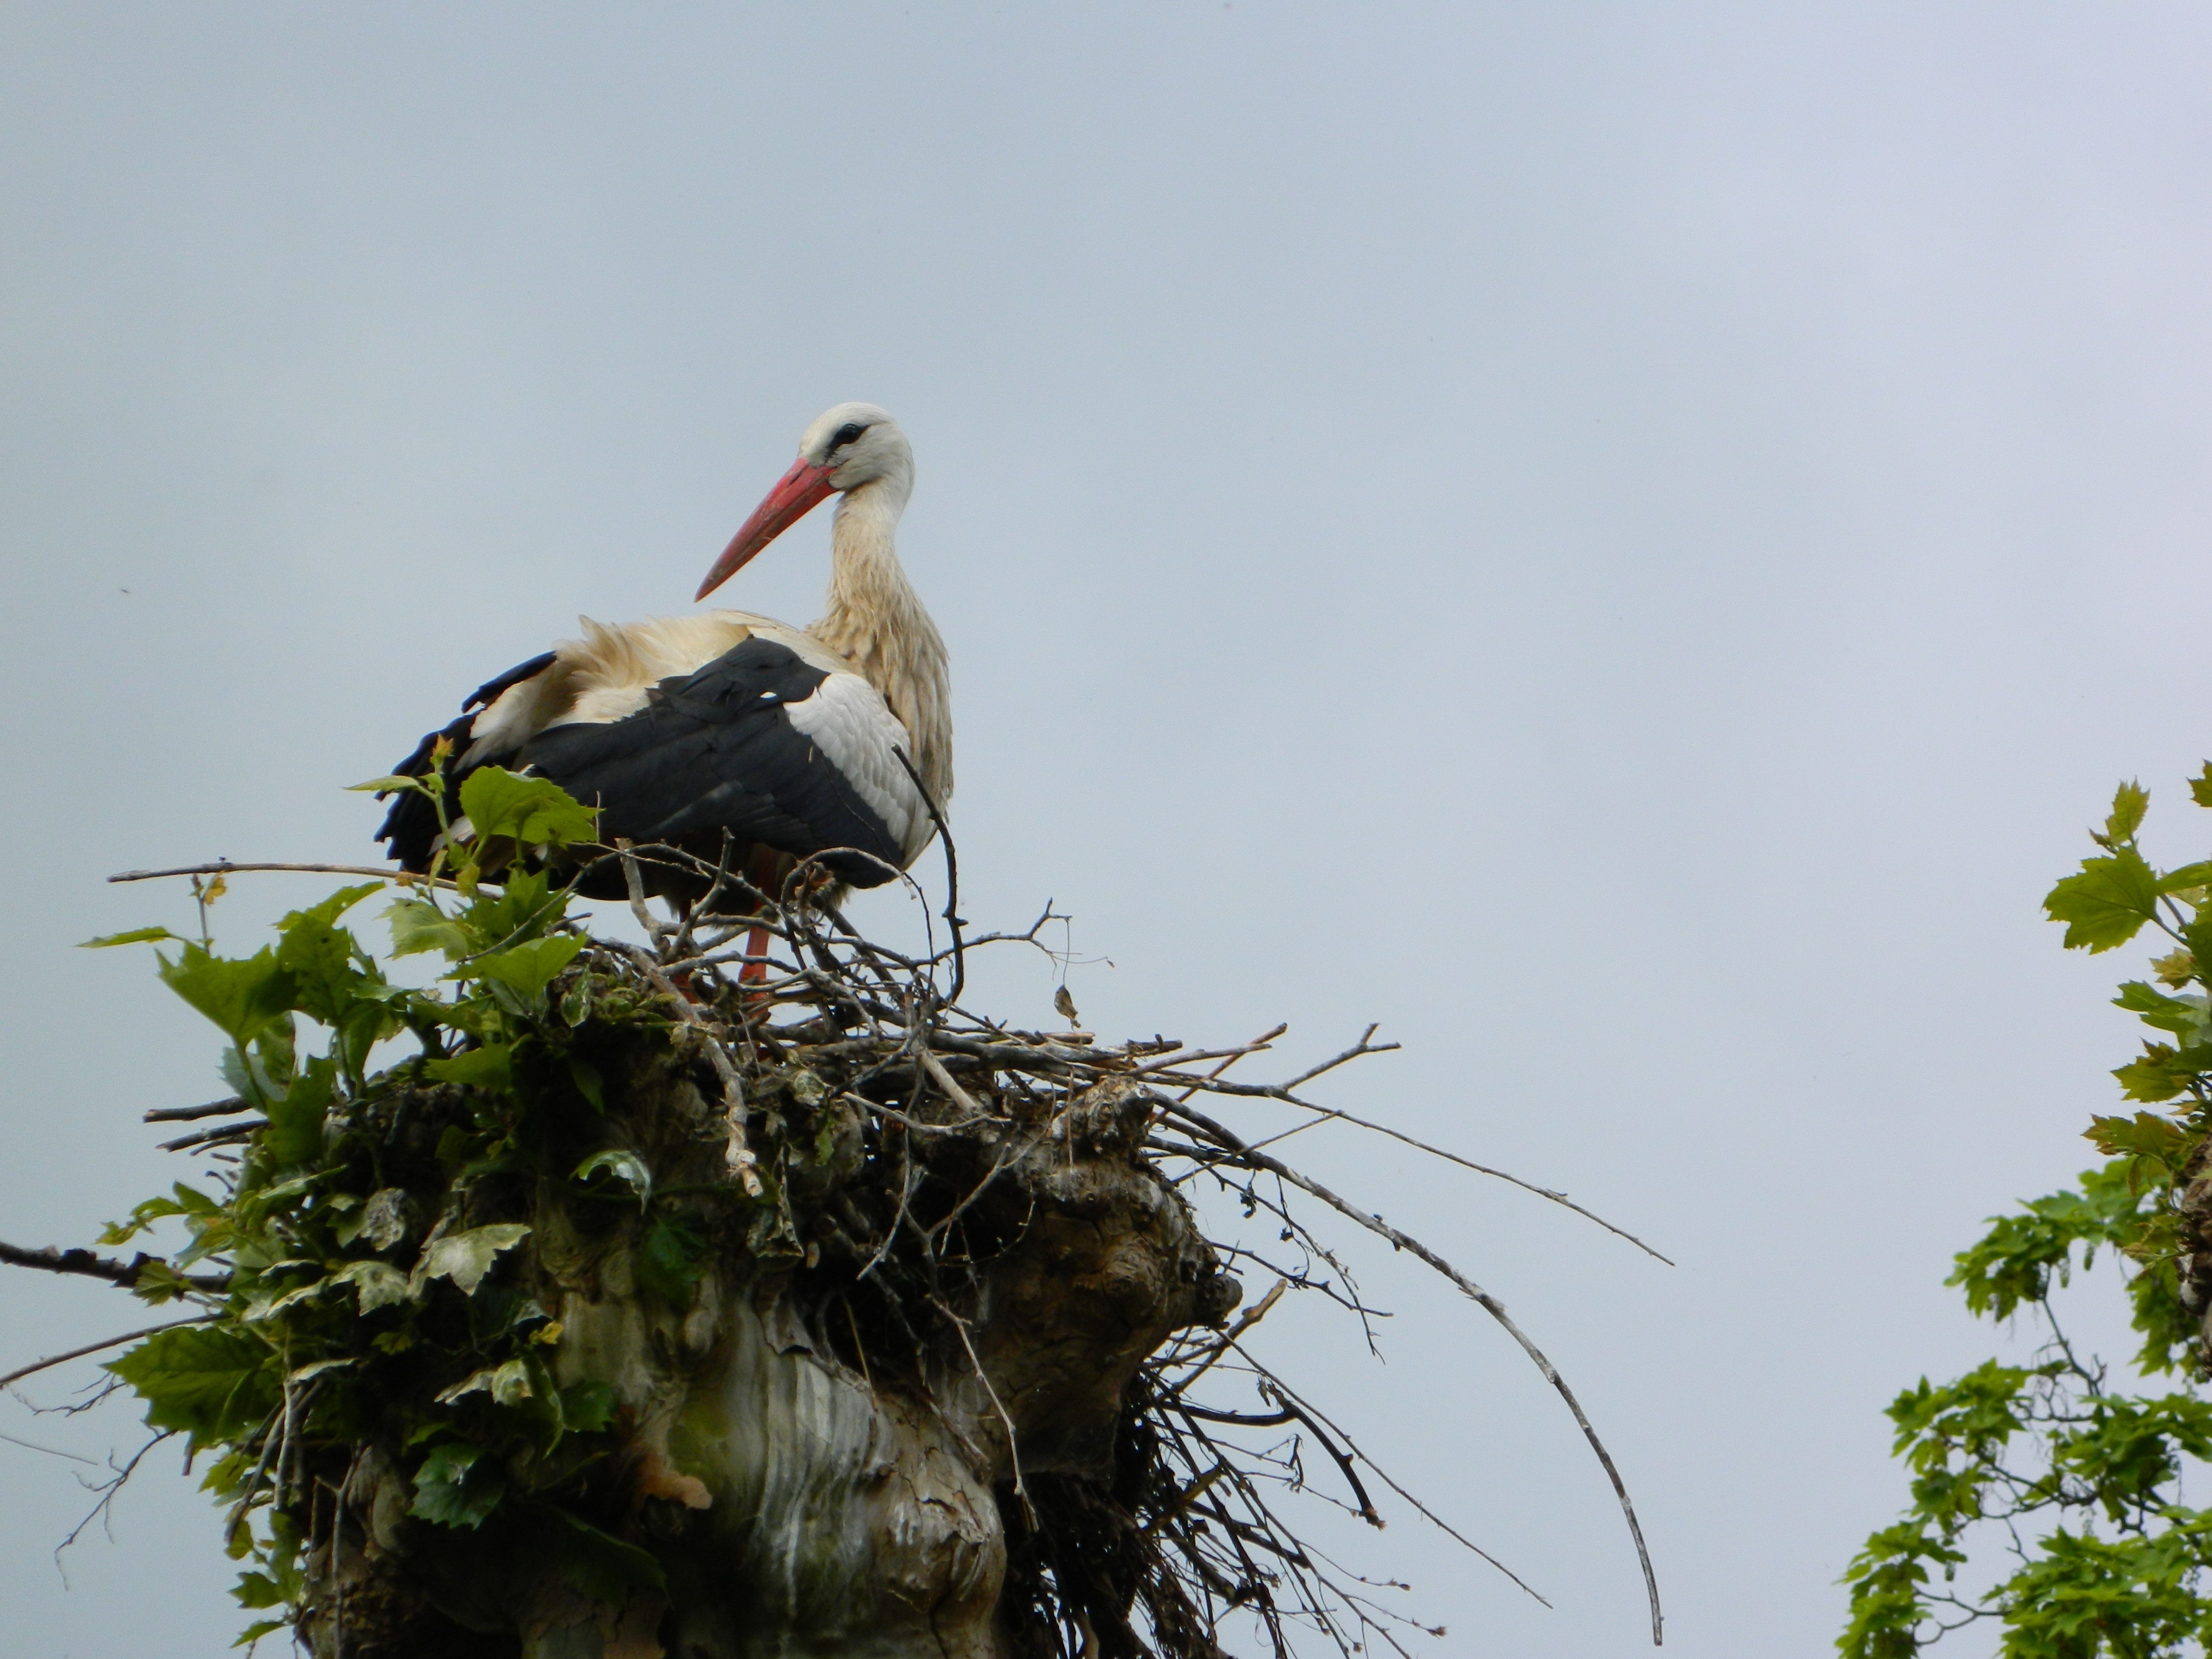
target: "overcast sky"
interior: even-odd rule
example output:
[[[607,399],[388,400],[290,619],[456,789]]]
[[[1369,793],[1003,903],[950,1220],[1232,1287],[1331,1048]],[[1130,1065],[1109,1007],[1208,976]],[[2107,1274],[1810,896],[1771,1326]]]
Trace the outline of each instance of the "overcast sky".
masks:
[[[366,860],[377,809],[341,787],[385,769],[477,683],[594,617],[676,611],[821,408],[864,398],[898,415],[919,458],[901,549],[953,651],[965,911],[1024,925],[1048,896],[1074,915],[1073,994],[1098,1030],[1231,1042],[1290,1020],[1280,1076],[1381,1023],[1406,1048],[1334,1079],[1327,1098],[1573,1194],[1675,1258],[1672,1270],[1537,1200],[1328,1130],[1304,1155],[1501,1295],[1574,1380],[1637,1494],[1669,1604],[1668,1650],[1705,1659],[1822,1651],[1842,1620],[1838,1574],[1905,1495],[1880,1408],[1899,1387],[1990,1352],[1940,1280],[1984,1215],[2069,1176],[2133,1024],[2102,1003],[2126,963],[2066,957],[2036,903],[2123,775],[2152,787],[2151,842],[2176,861],[2208,846],[2179,781],[2212,749],[2205,641],[2212,507],[2212,20],[2197,6],[2124,4],[763,6],[10,4],[0,9],[0,694],[7,702],[0,1238],[72,1244],[179,1174],[138,1114],[214,1095],[215,1032],[160,988],[143,953],[76,951],[85,936],[188,914],[174,888],[104,886],[111,871],[211,857]],[[1368,1253],[1369,1292],[1395,1311],[1376,1365],[1322,1319],[1271,1318],[1267,1350],[1447,1516],[1551,1597],[1549,1613],[1404,1520],[1346,1547],[1409,1580],[1454,1654],[1627,1656],[1646,1643],[1635,1565],[1605,1482],[1550,1392],[1473,1307]],[[213,1511],[166,1450],[58,1576],[48,1553],[86,1504],[70,1463],[0,1441],[0,1589],[11,1654],[216,1654],[239,1626]],[[0,1368],[151,1320],[97,1285],[0,1277]],[[748,568],[726,602],[807,621],[826,572],[826,514]],[[0,1407],[0,1433],[94,1457],[136,1442],[122,1401],[82,1420]],[[217,923],[234,946],[326,883],[243,882]],[[988,985],[1004,1016],[1049,1021],[1048,965],[1015,963]],[[89,1364],[26,1390],[62,1401]]]

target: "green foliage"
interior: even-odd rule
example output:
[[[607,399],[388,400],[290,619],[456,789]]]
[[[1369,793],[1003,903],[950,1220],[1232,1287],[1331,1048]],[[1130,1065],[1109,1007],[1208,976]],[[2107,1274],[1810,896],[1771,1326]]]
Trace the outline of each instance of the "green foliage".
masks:
[[[2100,953],[2154,929],[2172,948],[2152,964],[2156,981],[2126,981],[2113,1002],[2160,1035],[2114,1073],[2125,1099],[2166,1109],[2094,1115],[2086,1136],[2110,1161],[2081,1175],[2074,1188],[2022,1204],[1957,1256],[1950,1278],[1975,1316],[2003,1321],[2027,1312],[2050,1337],[2031,1365],[1986,1363],[1942,1386],[1923,1379],[1890,1404],[1896,1451],[1911,1473],[1911,1507],[1897,1524],[1873,1534],[1847,1571],[1851,1619],[1838,1645],[1850,1659],[1909,1659],[1952,1630],[1987,1624],[2006,1659],[2155,1659],[2212,1653],[2212,1514],[2180,1503],[2182,1459],[2212,1459],[2212,1401],[2198,1391],[2208,1373],[2197,1253],[2212,1242],[2212,1216],[2200,1215],[2188,1195],[2212,1159],[2212,1034],[2203,964],[2212,957],[2212,860],[2157,871],[2136,846],[2149,796],[2126,782],[2094,840],[2101,850],[2051,890],[2044,908],[2066,927],[2065,947]],[[2142,1346],[2132,1363],[2139,1376],[2175,1375],[2180,1388],[2157,1396],[2119,1392],[2101,1362],[2076,1355],[2056,1321],[2051,1297],[2102,1252],[2126,1263],[2124,1287]],[[2197,805],[2212,807],[2212,763],[2190,788]],[[1960,1584],[1962,1570],[1991,1583],[1978,1592]]]
[[[545,1363],[557,1333],[514,1268],[532,1181],[572,1182],[581,1196],[621,1196],[635,1231],[641,1283],[679,1303],[706,1267],[708,1237],[690,1217],[663,1211],[644,1160],[620,1146],[577,1156],[607,1133],[591,1042],[623,1026],[665,1026],[650,1007],[586,970],[586,939],[568,921],[568,896],[532,861],[592,834],[594,817],[548,782],[486,768],[462,785],[459,801],[476,832],[441,856],[448,880],[409,880],[385,912],[395,958],[435,951],[450,965],[428,991],[393,984],[343,918],[385,883],[355,884],[282,919],[273,944],[240,957],[153,927],[89,942],[157,945],[161,978],[226,1037],[222,1073],[259,1117],[217,1191],[180,1183],[105,1230],[103,1243],[123,1244],[159,1227],[181,1228],[182,1243],[142,1270],[135,1292],[150,1302],[196,1301],[207,1319],[148,1337],[107,1366],[145,1401],[147,1423],[210,1455],[204,1484],[231,1508],[230,1549],[246,1566],[234,1594],[261,1619],[240,1639],[247,1643],[295,1618],[304,1583],[300,1492],[342,1483],[352,1449],[372,1438],[399,1449],[416,1521],[554,1559],[579,1586],[657,1583],[657,1562],[565,1506],[564,1492],[614,1444],[615,1395],[603,1382],[557,1386]],[[228,1270],[227,1292],[196,1291],[181,1274],[197,1263]],[[418,1051],[372,1072],[372,1050],[409,1036]],[[392,1125],[414,1114],[422,1150],[404,1155]],[[550,1127],[537,1120],[565,1099],[577,1121]],[[220,879],[199,890],[203,908],[222,893]]]
[[[191,1327],[161,1332],[106,1366],[149,1401],[149,1426],[187,1432],[196,1451],[206,1444],[241,1438],[267,1421],[281,1401],[283,1376],[279,1358],[266,1340],[233,1329]]]

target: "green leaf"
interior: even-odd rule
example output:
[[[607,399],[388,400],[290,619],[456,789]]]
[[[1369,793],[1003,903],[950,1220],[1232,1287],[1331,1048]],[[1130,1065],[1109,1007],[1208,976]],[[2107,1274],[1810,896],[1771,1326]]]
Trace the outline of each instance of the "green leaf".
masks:
[[[2085,1267],[2099,1247],[2124,1248],[2141,1231],[2142,1196],[2130,1184],[2126,1160],[2082,1174],[2080,1191],[2063,1191],[2026,1204],[2021,1212],[1992,1218],[1989,1233],[1958,1257],[1946,1284],[1963,1288],[1971,1313],[2003,1320],[2021,1307],[2043,1300],[2054,1277],[2062,1284],[2069,1279],[2077,1246]]]
[[[562,1507],[553,1510],[566,1525],[569,1536],[557,1553],[562,1575],[582,1595],[608,1606],[622,1606],[635,1590],[657,1591],[665,1588],[665,1576],[659,1561],[647,1552],[590,1525]]]
[[[604,1115],[606,1109],[603,1077],[597,1067],[580,1057],[572,1054],[568,1062],[569,1075],[580,1092],[595,1110]]]
[[[427,899],[402,897],[395,899],[384,913],[393,942],[394,957],[436,950],[451,959],[465,956],[479,945],[469,931]]]
[[[336,1062],[325,1056],[310,1060],[282,1097],[268,1103],[269,1127],[261,1132],[259,1144],[277,1169],[289,1169],[319,1162],[324,1149],[324,1123],[336,1091]]]
[[[526,846],[559,847],[593,838],[596,833],[597,810],[584,807],[548,778],[520,775],[494,765],[478,768],[463,781],[459,792],[462,811],[478,840],[506,836]]]
[[[266,946],[250,958],[234,959],[217,957],[197,945],[186,941],[177,961],[161,958],[159,975],[178,994],[243,1048],[270,1024],[290,1011],[294,992],[294,976],[277,962],[273,950]]]
[[[507,987],[533,1007],[541,1005],[546,988],[584,947],[585,940],[576,934],[562,934],[532,940],[502,951],[478,957],[466,967],[465,974]]]
[[[2146,1024],[2186,1036],[2206,1024],[2207,1014],[2203,998],[2177,998],[2161,993],[2146,982],[2131,981],[2120,986],[2120,994],[2113,1000],[2116,1006],[2137,1013]]]
[[[604,1170],[628,1185],[637,1196],[641,1212],[649,1204],[653,1183],[649,1168],[638,1154],[629,1150],[617,1148],[601,1151],[583,1160],[572,1173],[572,1179],[583,1182]]]
[[[482,1369],[436,1396],[436,1403],[449,1404],[472,1393],[489,1392],[495,1403],[504,1406],[516,1405],[532,1397],[534,1391],[527,1362],[519,1358],[507,1361],[499,1366]]]
[[[461,1442],[446,1442],[433,1448],[413,1478],[416,1494],[410,1511],[417,1517],[443,1525],[473,1528],[481,1525],[499,1503],[505,1489],[495,1462],[486,1457],[483,1448]]]
[[[283,1605],[289,1600],[283,1589],[268,1575],[257,1571],[248,1571],[241,1575],[239,1582],[231,1593],[242,1606],[250,1609],[261,1609]],[[281,1625],[271,1625],[269,1628],[278,1628]]]
[[[2166,1043],[2145,1042],[2143,1056],[2115,1070],[2112,1074],[2121,1082],[2124,1096],[2129,1099],[2153,1103],[2174,1098],[2212,1070],[2212,1044],[2197,1043],[2177,1048]]]
[[[145,1200],[135,1206],[126,1222],[108,1224],[97,1237],[99,1243],[115,1246],[127,1243],[161,1219],[179,1216],[210,1217],[220,1212],[220,1207],[211,1197],[180,1182],[173,1184],[173,1198],[160,1197]]]
[[[2131,1119],[2115,1116],[2095,1116],[2085,1135],[2106,1156],[2128,1155],[2153,1157],[2175,1161],[2190,1142],[2189,1134],[2168,1119],[2146,1112],[2137,1112]]]
[[[370,963],[350,933],[337,925],[337,918],[358,901],[380,890],[383,884],[372,882],[343,889],[310,908],[287,915],[279,924],[278,964],[295,977],[292,1006],[328,1026],[337,1027],[353,1010],[361,984],[382,982],[382,974]]]
[[[141,942],[167,941],[185,942],[166,927],[154,927],[136,929],[108,935],[97,937],[82,942],[79,948],[105,948]]]
[[[616,1400],[613,1389],[603,1382],[582,1382],[562,1389],[558,1396],[562,1427],[572,1432],[596,1432],[606,1430],[613,1420]]]
[[[500,890],[481,891],[459,916],[481,950],[502,949],[521,940],[542,936],[563,917],[569,894],[566,889],[553,890],[547,872],[511,869]]]
[[[2060,880],[2042,902],[2051,920],[2066,923],[2065,948],[2085,948],[2094,953],[2124,944],[2154,916],[2159,882],[2148,866],[2131,847],[2122,846],[2108,856],[2084,860],[2079,874]]]
[[[473,1294],[499,1255],[518,1243],[532,1231],[529,1226],[520,1224],[496,1224],[443,1237],[428,1244],[413,1277],[417,1286],[430,1279],[447,1278],[466,1294]]]
[[[243,1437],[268,1419],[279,1401],[276,1356],[264,1342],[235,1331],[194,1326],[165,1331],[146,1340],[104,1367],[130,1385],[148,1404],[146,1420],[150,1427],[188,1432],[195,1447]]]
[[[433,793],[425,780],[417,776],[394,774],[374,778],[346,787],[348,791],[384,793],[398,790],[410,790],[428,795]]]
[[[2188,781],[2192,799],[2199,806],[2212,807],[2212,762],[2207,762],[2200,775]]]
[[[2212,860],[2191,863],[2164,873],[2159,878],[2159,890],[2164,895],[2212,884]]]
[[[637,1281],[679,1309],[689,1304],[693,1287],[704,1274],[710,1254],[706,1237],[696,1222],[688,1216],[671,1213],[657,1218],[647,1231],[633,1267]]]
[[[429,1059],[423,1063],[426,1074],[437,1080],[502,1091],[512,1088],[511,1044],[495,1043],[467,1049],[450,1057]]]
[[[351,1283],[357,1290],[361,1313],[364,1315],[404,1302],[409,1295],[410,1283],[407,1276],[386,1262],[372,1260],[353,1261],[332,1276],[332,1282]]]
[[[2127,781],[2118,785],[2101,840],[2106,845],[2131,841],[2142,821],[2148,804],[2148,796],[2137,781]]]

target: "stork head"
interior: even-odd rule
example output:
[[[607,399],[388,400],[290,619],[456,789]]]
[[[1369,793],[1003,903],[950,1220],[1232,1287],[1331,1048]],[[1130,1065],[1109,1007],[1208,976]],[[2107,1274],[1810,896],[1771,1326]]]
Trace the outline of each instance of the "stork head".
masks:
[[[811,422],[801,437],[797,459],[744,524],[706,577],[695,598],[702,599],[726,580],[771,541],[832,493],[852,492],[872,485],[894,495],[901,507],[912,486],[912,452],[899,425],[880,407],[851,401],[832,407]]]

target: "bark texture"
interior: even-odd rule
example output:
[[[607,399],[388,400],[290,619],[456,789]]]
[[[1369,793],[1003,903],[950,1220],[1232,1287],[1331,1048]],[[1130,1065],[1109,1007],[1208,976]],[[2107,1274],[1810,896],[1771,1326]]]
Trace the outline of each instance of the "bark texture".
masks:
[[[537,1109],[548,1139],[532,1177],[487,1183],[468,1219],[526,1219],[532,1235],[501,1267],[551,1318],[538,1335],[560,1384],[604,1383],[614,1393],[613,1439],[576,1468],[522,1456],[507,1476],[560,1494],[558,1503],[507,1503],[475,1529],[418,1519],[404,1447],[371,1432],[324,1494],[301,1629],[318,1659],[1016,1659],[1036,1648],[1008,1585],[1033,1592],[1040,1575],[1097,1602],[1103,1652],[1117,1649],[1129,1596],[1114,1592],[1114,1539],[1112,1491],[1133,1424],[1128,1387],[1145,1358],[1178,1328],[1221,1322],[1238,1296],[1182,1199],[1141,1154],[1153,1097],[1119,1079],[1078,1094],[944,1093],[921,1067],[878,1067],[858,1087],[832,1063],[789,1052],[750,1068],[753,1138],[771,1182],[765,1201],[741,1201],[725,1168],[722,1097],[696,1032],[625,1036],[599,1054],[607,1111]],[[657,1231],[625,1191],[583,1196],[563,1172],[607,1145],[610,1132],[653,1173]],[[416,1139],[434,1139],[436,1111],[416,1103]],[[1052,1554],[1087,1538],[1088,1565]],[[410,1200],[397,1188],[383,1209],[404,1216]],[[672,1269],[670,1237],[696,1247]]]

